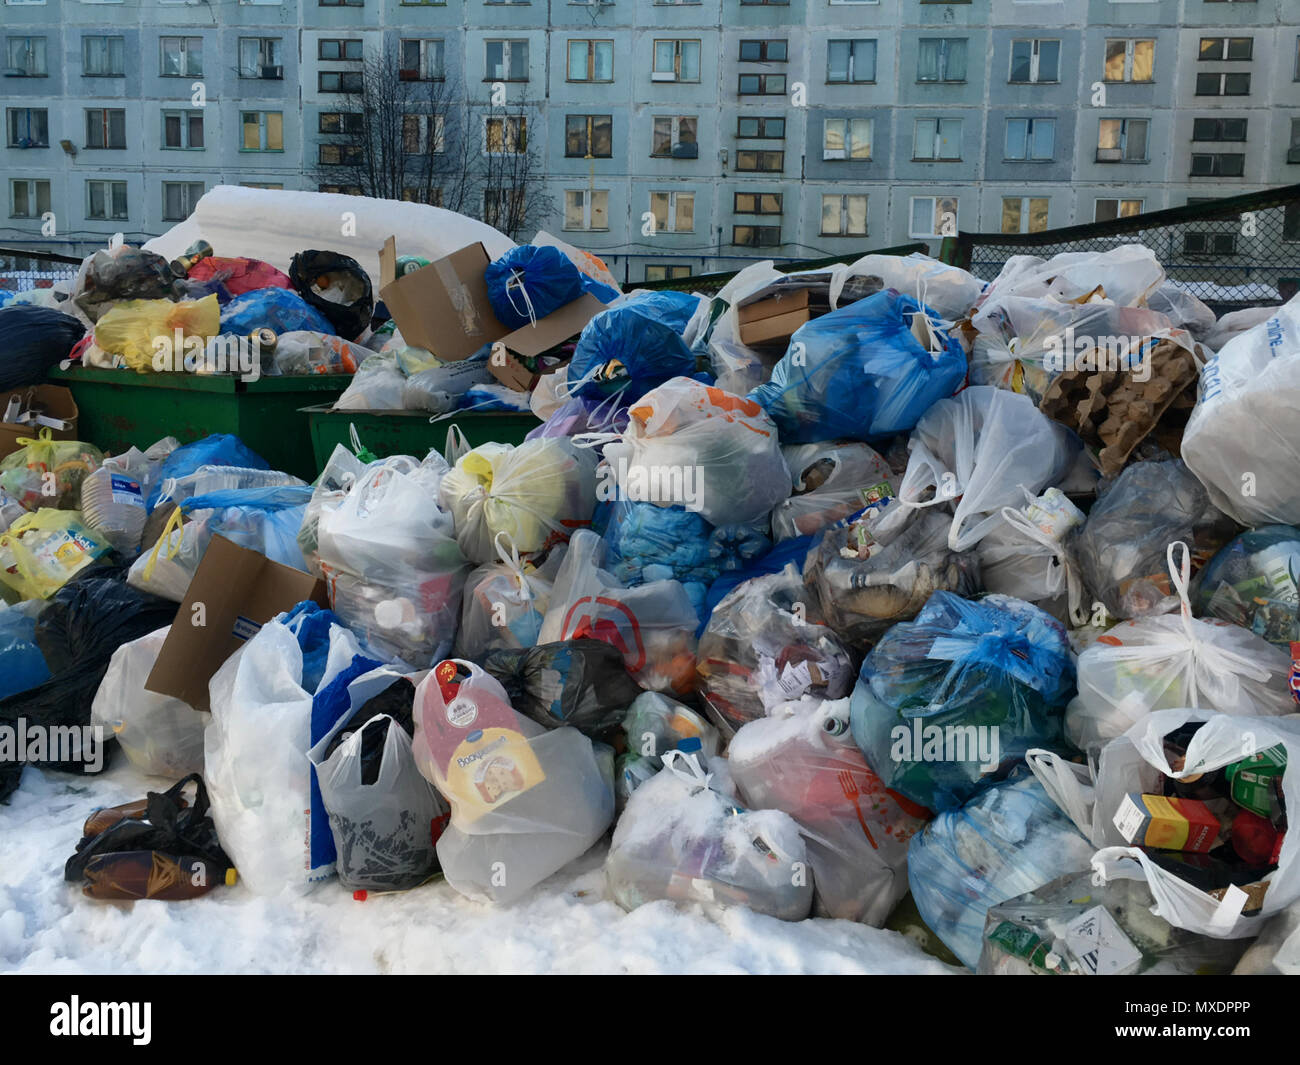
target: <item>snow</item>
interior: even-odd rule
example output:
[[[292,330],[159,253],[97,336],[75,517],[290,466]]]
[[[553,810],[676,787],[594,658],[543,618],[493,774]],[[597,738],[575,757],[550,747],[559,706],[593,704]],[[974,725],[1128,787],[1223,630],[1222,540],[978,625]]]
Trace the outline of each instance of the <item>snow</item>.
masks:
[[[167,782],[143,776],[121,758],[104,775],[85,777],[27,769],[9,805],[0,807],[0,973],[630,973],[789,974],[960,973],[928,955],[906,935],[844,921],[813,919],[791,924],[738,908],[707,914],[699,907],[657,902],[627,914],[608,898],[602,873],[603,843],[544,883],[520,903],[502,907],[470,902],[439,881],[409,892],[356,901],[334,881],[305,896],[255,896],[243,886],[219,887],[206,897],[186,902],[99,903],[82,897],[79,886],[63,881],[63,863],[73,853],[85,817],[94,809],[136,799]]]

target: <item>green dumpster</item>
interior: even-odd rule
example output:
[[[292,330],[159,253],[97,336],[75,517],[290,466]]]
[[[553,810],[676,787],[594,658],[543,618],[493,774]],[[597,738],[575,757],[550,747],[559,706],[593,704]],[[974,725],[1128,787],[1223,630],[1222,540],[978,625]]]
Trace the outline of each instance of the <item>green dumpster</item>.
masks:
[[[170,434],[184,443],[215,433],[235,434],[272,466],[310,481],[318,474],[307,416],[300,411],[308,404],[332,403],[351,382],[351,375],[265,377],[248,383],[235,377],[185,374],[137,374],[132,371],[81,367],[49,372],[49,378],[69,388],[79,408],[78,437],[114,454],[134,445],[142,449]]]
[[[450,425],[459,427],[471,447],[490,442],[517,444],[542,423],[531,413],[494,412],[464,412],[433,422],[426,412],[396,411],[333,410],[326,404],[304,408],[301,414],[308,419],[312,446],[317,470],[323,467],[337,444],[351,445],[351,427],[355,427],[359,442],[379,457],[401,454],[423,457],[432,449],[443,451]]]

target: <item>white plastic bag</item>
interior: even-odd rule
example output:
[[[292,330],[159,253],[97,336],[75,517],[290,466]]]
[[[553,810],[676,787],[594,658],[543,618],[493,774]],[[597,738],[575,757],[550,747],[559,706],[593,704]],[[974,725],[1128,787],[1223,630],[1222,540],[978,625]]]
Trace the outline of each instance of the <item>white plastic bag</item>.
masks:
[[[947,321],[954,321],[964,317],[979,298],[985,284],[964,269],[945,264],[926,255],[913,253],[904,257],[875,254],[869,254],[836,271],[831,290],[832,307],[836,306],[839,293],[850,278],[858,276],[879,276],[887,288],[892,288],[916,299]]]
[[[377,354],[366,357],[357,369],[352,381],[334,405],[334,410],[400,410],[403,406],[403,389],[407,379],[399,368],[395,354]]]
[[[313,492],[304,514],[303,522],[298,534],[297,541],[310,572],[319,577],[323,575],[318,554],[320,516],[324,511],[336,509],[346,497],[353,483],[364,474],[366,466],[349,447],[337,444],[313,487]]]
[[[1072,743],[1083,749],[1098,747],[1127,731],[1152,711],[1184,707],[1203,708],[1227,714],[1254,717],[1292,714],[1297,708],[1289,688],[1291,657],[1253,632],[1217,618],[1193,619],[1188,594],[1190,558],[1186,543],[1169,544],[1167,553],[1173,588],[1181,603],[1180,613],[1151,616],[1119,623],[1078,656],[1078,695],[1066,708],[1065,731]],[[1181,563],[1174,557],[1181,548]]]
[[[178,699],[148,691],[145,685],[170,630],[168,626],[121,646],[114,652],[106,672],[95,694],[91,709],[91,725],[101,726],[116,739],[129,761],[145,774],[175,779],[204,770],[204,730],[211,716]]]
[[[481,660],[487,652],[498,649],[528,648],[536,645],[544,617],[549,607],[554,577],[564,556],[564,547],[554,549],[540,568],[524,563],[503,531],[496,536],[496,547],[499,561],[482,566],[471,572],[467,580],[456,644],[456,654]]]
[[[1084,516],[1058,488],[1052,488],[1036,499],[1028,494],[1026,504],[1019,507],[1004,507],[1000,512],[1005,522],[983,538],[976,549],[984,591],[1012,596],[1033,603],[1061,620],[1074,625],[1084,625],[1087,619],[1083,614],[1084,583],[1076,565],[1065,546],[1066,533],[1084,523]]]
[[[773,537],[777,541],[813,533],[868,506],[894,496],[897,479],[884,459],[864,442],[829,442],[793,445],[783,447],[782,452],[792,476],[794,493],[775,507],[771,516]]]

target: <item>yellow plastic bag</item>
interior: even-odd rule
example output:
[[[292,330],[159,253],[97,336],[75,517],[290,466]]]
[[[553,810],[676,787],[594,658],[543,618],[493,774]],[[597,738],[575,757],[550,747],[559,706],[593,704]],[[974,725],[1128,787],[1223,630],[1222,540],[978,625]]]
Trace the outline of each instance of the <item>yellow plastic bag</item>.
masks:
[[[183,369],[187,346],[195,346],[197,355],[201,353],[208,339],[218,334],[220,329],[220,309],[216,295],[210,295],[196,301],[130,300],[117,303],[99,319],[94,331],[94,343],[108,353],[122,356],[128,366],[140,373]],[[188,344],[195,337],[195,345]]]
[[[35,438],[19,438],[20,449],[0,460],[0,487],[30,512],[43,508],[74,509],[79,502],[82,480],[102,464],[104,455],[95,445],[77,441],[54,441],[50,429],[43,427]]]
[[[79,511],[44,509],[18,519],[0,539],[0,582],[15,590],[24,599],[49,598],[75,575],[111,550],[110,544],[84,525]]]

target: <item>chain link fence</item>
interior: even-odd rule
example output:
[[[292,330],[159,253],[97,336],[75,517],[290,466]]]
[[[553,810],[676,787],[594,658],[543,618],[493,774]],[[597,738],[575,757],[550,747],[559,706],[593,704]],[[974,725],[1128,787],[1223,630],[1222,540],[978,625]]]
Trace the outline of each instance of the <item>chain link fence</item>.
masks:
[[[5,295],[35,289],[49,288],[61,281],[70,280],[75,276],[81,260],[73,257],[44,253],[0,248],[0,305],[7,301]]]
[[[1300,277],[1300,184],[1090,224],[1026,234],[962,234],[946,239],[941,257],[987,281],[995,277],[1009,258],[1020,254],[1048,258],[1059,253],[1098,251],[1128,243],[1143,244],[1154,252],[1170,279],[1209,305],[1218,314],[1244,307],[1277,304],[1295,295]]]

